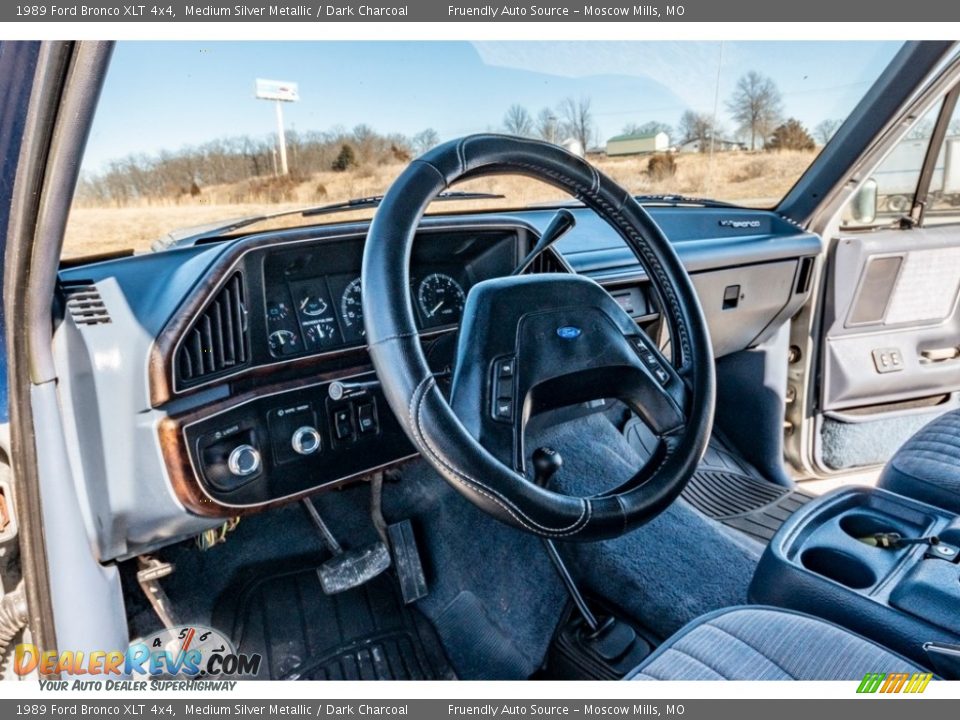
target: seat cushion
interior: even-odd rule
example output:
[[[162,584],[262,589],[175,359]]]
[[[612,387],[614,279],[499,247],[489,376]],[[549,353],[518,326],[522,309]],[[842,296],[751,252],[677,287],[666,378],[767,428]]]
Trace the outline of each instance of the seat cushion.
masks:
[[[807,615],[771,607],[746,606],[726,609],[706,615],[690,623],[669,639],[626,678],[637,680],[861,680],[867,672],[926,672],[910,661],[862,637],[830,623]]]
[[[921,429],[899,449],[881,473],[878,486],[886,489],[956,513],[960,513],[960,410],[944,414]]]

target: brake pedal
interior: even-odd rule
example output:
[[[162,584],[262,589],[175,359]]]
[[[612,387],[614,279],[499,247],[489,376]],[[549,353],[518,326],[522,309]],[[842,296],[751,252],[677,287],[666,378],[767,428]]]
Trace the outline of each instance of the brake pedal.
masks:
[[[383,541],[389,545],[399,581],[404,604],[408,605],[424,597],[429,593],[411,521],[406,519],[388,526],[382,511],[382,493],[384,477],[383,473],[376,473],[371,479],[371,516],[373,524]]]
[[[428,595],[428,589],[411,521],[407,519],[400,522],[389,525],[387,531],[393,555],[394,563],[399,580],[404,603],[408,605]]]
[[[324,593],[328,595],[337,594],[359,586],[371,580],[389,568],[391,564],[390,552],[384,542],[377,542],[353,550],[345,551],[330,530],[309,498],[305,498],[302,502],[325,544],[333,556],[316,570]]]

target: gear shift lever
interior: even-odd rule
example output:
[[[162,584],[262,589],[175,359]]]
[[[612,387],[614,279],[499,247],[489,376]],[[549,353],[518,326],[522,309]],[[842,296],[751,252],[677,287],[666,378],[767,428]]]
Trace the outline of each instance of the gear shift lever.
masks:
[[[563,561],[553,541],[547,538],[542,538],[550,559],[554,564],[570,596],[591,632],[596,633],[602,629],[597,619],[591,611]],[[562,456],[555,449],[547,447],[540,447],[535,450],[532,457],[535,475],[534,482],[538,487],[545,488],[563,464]]]
[[[544,446],[536,449],[533,454],[532,459],[534,467],[535,477],[534,483],[541,488],[546,488],[553,477],[562,467],[563,463],[562,457],[559,452],[552,448]]]
[[[613,614],[607,614],[598,619],[591,610],[568,570],[553,541],[542,537],[542,542],[582,620],[582,625],[576,629],[574,642],[579,652],[593,664],[598,663],[615,677],[622,677],[626,668],[633,667],[650,652],[651,646],[639,637],[635,629],[627,622],[620,620]],[[541,447],[535,450],[532,457],[536,485],[545,489],[563,465],[562,455],[553,448]]]

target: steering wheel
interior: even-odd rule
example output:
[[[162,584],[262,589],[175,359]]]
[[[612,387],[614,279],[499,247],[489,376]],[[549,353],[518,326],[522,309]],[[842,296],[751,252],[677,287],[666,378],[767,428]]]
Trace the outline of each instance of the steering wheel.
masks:
[[[515,527],[549,538],[588,541],[619,536],[650,520],[674,501],[694,472],[710,438],[714,404],[714,366],[708,329],[690,278],[663,232],[629,193],[584,160],[555,145],[529,139],[487,134],[470,136],[440,145],[412,162],[390,187],[369,229],[362,264],[362,300],[370,356],[388,402],[410,440],[443,478],[482,510]],[[605,220],[631,248],[646,271],[671,334],[673,365],[601,285],[583,276],[564,274],[520,275],[483,281],[471,288],[464,307],[449,401],[442,394],[421,350],[410,293],[409,264],[418,223],[432,199],[457,181],[495,174],[518,174],[544,181],[573,195]],[[586,497],[573,497],[538,487],[525,477],[524,428],[533,413],[598,398],[620,399],[640,416],[660,440],[654,456],[631,479],[615,489]]]

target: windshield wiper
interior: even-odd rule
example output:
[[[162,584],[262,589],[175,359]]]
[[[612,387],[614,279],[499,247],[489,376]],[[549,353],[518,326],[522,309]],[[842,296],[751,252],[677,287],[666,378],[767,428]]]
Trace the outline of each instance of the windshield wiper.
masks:
[[[171,231],[167,235],[153,243],[152,250],[157,251],[197,244],[204,241],[212,241],[228,233],[256,224],[279,218],[297,215],[304,217],[310,217],[346,211],[377,207],[384,199],[385,195],[374,195],[320,206],[287,210],[244,217],[223,222]],[[460,191],[446,191],[437,195],[433,201],[479,200],[486,199],[504,199],[504,195],[495,193]]]
[[[676,207],[681,206],[692,206],[718,208],[734,208],[741,207],[731,203],[705,198],[687,196],[670,194],[648,194],[635,196],[635,199],[641,204],[652,204],[667,205]]]

